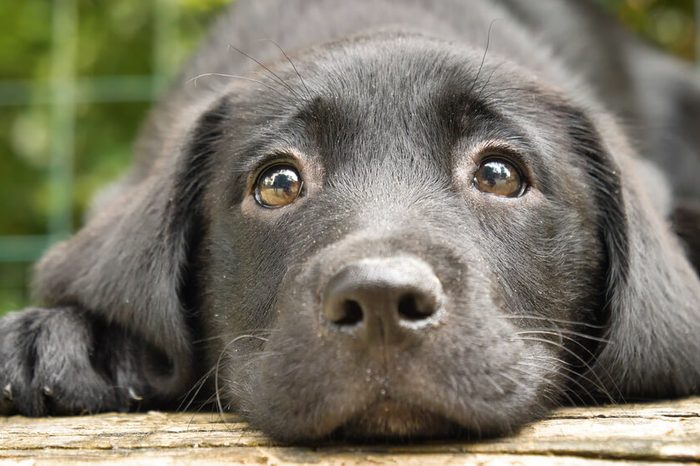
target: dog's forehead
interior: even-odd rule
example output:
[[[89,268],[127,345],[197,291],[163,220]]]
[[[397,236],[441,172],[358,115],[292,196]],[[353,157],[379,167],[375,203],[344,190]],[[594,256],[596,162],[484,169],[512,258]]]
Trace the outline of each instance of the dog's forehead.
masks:
[[[327,173],[343,171],[347,174],[410,171],[448,178],[465,151],[456,144],[506,143],[517,152],[537,155],[535,163],[540,163],[547,153],[555,154],[559,168],[570,159],[566,132],[547,106],[553,91],[515,65],[481,49],[414,34],[380,34],[328,44],[286,57],[264,69],[260,69],[255,82],[246,84],[249,90],[232,97],[231,148],[240,171],[250,170],[271,154],[284,153],[291,149],[318,161]]]
[[[242,96],[242,105],[263,107],[267,110],[277,107],[280,112],[298,111],[302,116],[334,107],[346,115],[354,110],[363,113],[363,119],[378,115],[385,116],[393,112],[416,114],[426,108],[445,112],[462,110],[468,97],[487,99],[496,95],[519,90],[513,86],[514,81],[522,85],[527,77],[513,78],[520,71],[514,64],[503,60],[482,47],[472,47],[416,33],[376,32],[283,55],[270,65],[259,67],[255,77],[244,84],[251,89]],[[326,101],[325,107],[318,104],[322,100]]]
[[[485,83],[480,78],[482,73],[490,73],[493,80],[493,62],[486,59],[483,51],[457,46],[448,42],[414,34],[410,35],[394,35],[355,39],[329,45],[327,51],[313,50],[309,55],[313,63],[306,83],[313,93],[345,107],[355,107],[369,117],[372,112],[385,115],[392,111],[417,112],[423,107],[450,106],[459,97],[480,89],[477,85]]]
[[[269,105],[283,108],[279,113],[289,117],[277,120],[296,131],[301,126],[317,145],[339,147],[359,143],[388,151],[405,150],[416,145],[433,147],[449,143],[448,138],[464,131],[463,127],[486,121],[497,122],[490,128],[501,130],[505,134],[514,129],[514,123],[501,110],[501,104],[521,98],[523,93],[511,84],[512,76],[503,62],[485,57],[484,50],[472,49],[424,36],[399,34],[350,40],[310,50],[294,67],[286,60],[280,63],[281,75],[286,84],[283,91],[289,95],[286,100],[274,95]],[[268,79],[281,81],[265,70]],[[268,118],[269,112],[262,117]]]

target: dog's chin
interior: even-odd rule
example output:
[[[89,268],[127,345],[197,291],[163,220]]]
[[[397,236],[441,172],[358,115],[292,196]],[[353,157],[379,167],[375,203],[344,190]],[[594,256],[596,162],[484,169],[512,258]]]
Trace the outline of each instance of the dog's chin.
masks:
[[[374,403],[348,420],[334,431],[332,437],[346,439],[369,440],[392,439],[407,439],[445,437],[453,435],[459,430],[458,426],[453,422],[440,415],[429,412],[425,410],[389,399],[385,399]]]

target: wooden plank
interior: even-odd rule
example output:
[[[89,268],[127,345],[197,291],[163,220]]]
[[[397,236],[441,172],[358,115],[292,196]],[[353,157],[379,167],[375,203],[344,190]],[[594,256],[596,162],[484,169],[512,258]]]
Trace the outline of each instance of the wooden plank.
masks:
[[[0,419],[0,465],[89,464],[145,464],[152,466],[164,464],[207,465],[239,463],[243,464],[328,463],[359,464],[363,463],[412,464],[609,464],[663,464],[700,463],[700,397],[661,403],[561,409],[547,419],[528,425],[517,436],[480,442],[426,442],[411,444],[326,444],[307,447],[278,445],[249,427],[234,414],[172,413],[155,412],[131,414],[110,413],[92,416],[31,419],[17,416]]]

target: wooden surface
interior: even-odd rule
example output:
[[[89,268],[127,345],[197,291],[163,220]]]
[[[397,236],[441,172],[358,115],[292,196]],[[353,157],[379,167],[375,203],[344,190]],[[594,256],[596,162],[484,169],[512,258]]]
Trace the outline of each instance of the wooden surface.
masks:
[[[251,430],[234,415],[200,414],[184,413],[106,414],[82,417],[31,419],[20,417],[0,418],[0,465],[88,464],[142,464],[152,466],[163,464],[207,465],[241,463],[263,464],[304,463],[340,463],[349,464],[386,463],[423,465],[428,464],[591,464],[700,463],[700,397],[672,402],[587,408],[561,409],[549,418],[526,427],[515,437],[476,443],[438,442],[404,445],[328,445],[313,447],[294,447],[274,444],[258,432]]]

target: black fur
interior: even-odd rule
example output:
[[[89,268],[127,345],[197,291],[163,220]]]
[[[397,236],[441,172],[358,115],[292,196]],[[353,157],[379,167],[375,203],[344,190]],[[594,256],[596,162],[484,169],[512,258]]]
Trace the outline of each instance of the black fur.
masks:
[[[312,440],[338,433],[359,437],[505,434],[563,404],[691,395],[700,391],[700,283],[697,276],[698,188],[700,87],[688,68],[631,38],[586,1],[391,0],[340,2],[336,0],[240,0],[214,27],[210,37],[151,115],[137,144],[134,170],[95,205],[93,218],[73,238],[54,247],[37,266],[35,292],[44,307],[11,314],[0,321],[0,411],[36,415],[186,406],[204,400],[239,411],[255,426],[281,440]],[[367,271],[368,264],[404,264],[406,277],[425,273],[440,306],[431,319],[379,329],[383,340],[370,342],[324,318],[327,290],[350,265]],[[264,209],[255,202],[252,188],[257,174],[275,160],[296,165],[304,181],[302,197],[282,209]],[[519,165],[531,186],[521,198],[503,198],[479,192],[471,182],[482,156],[495,152]]]

